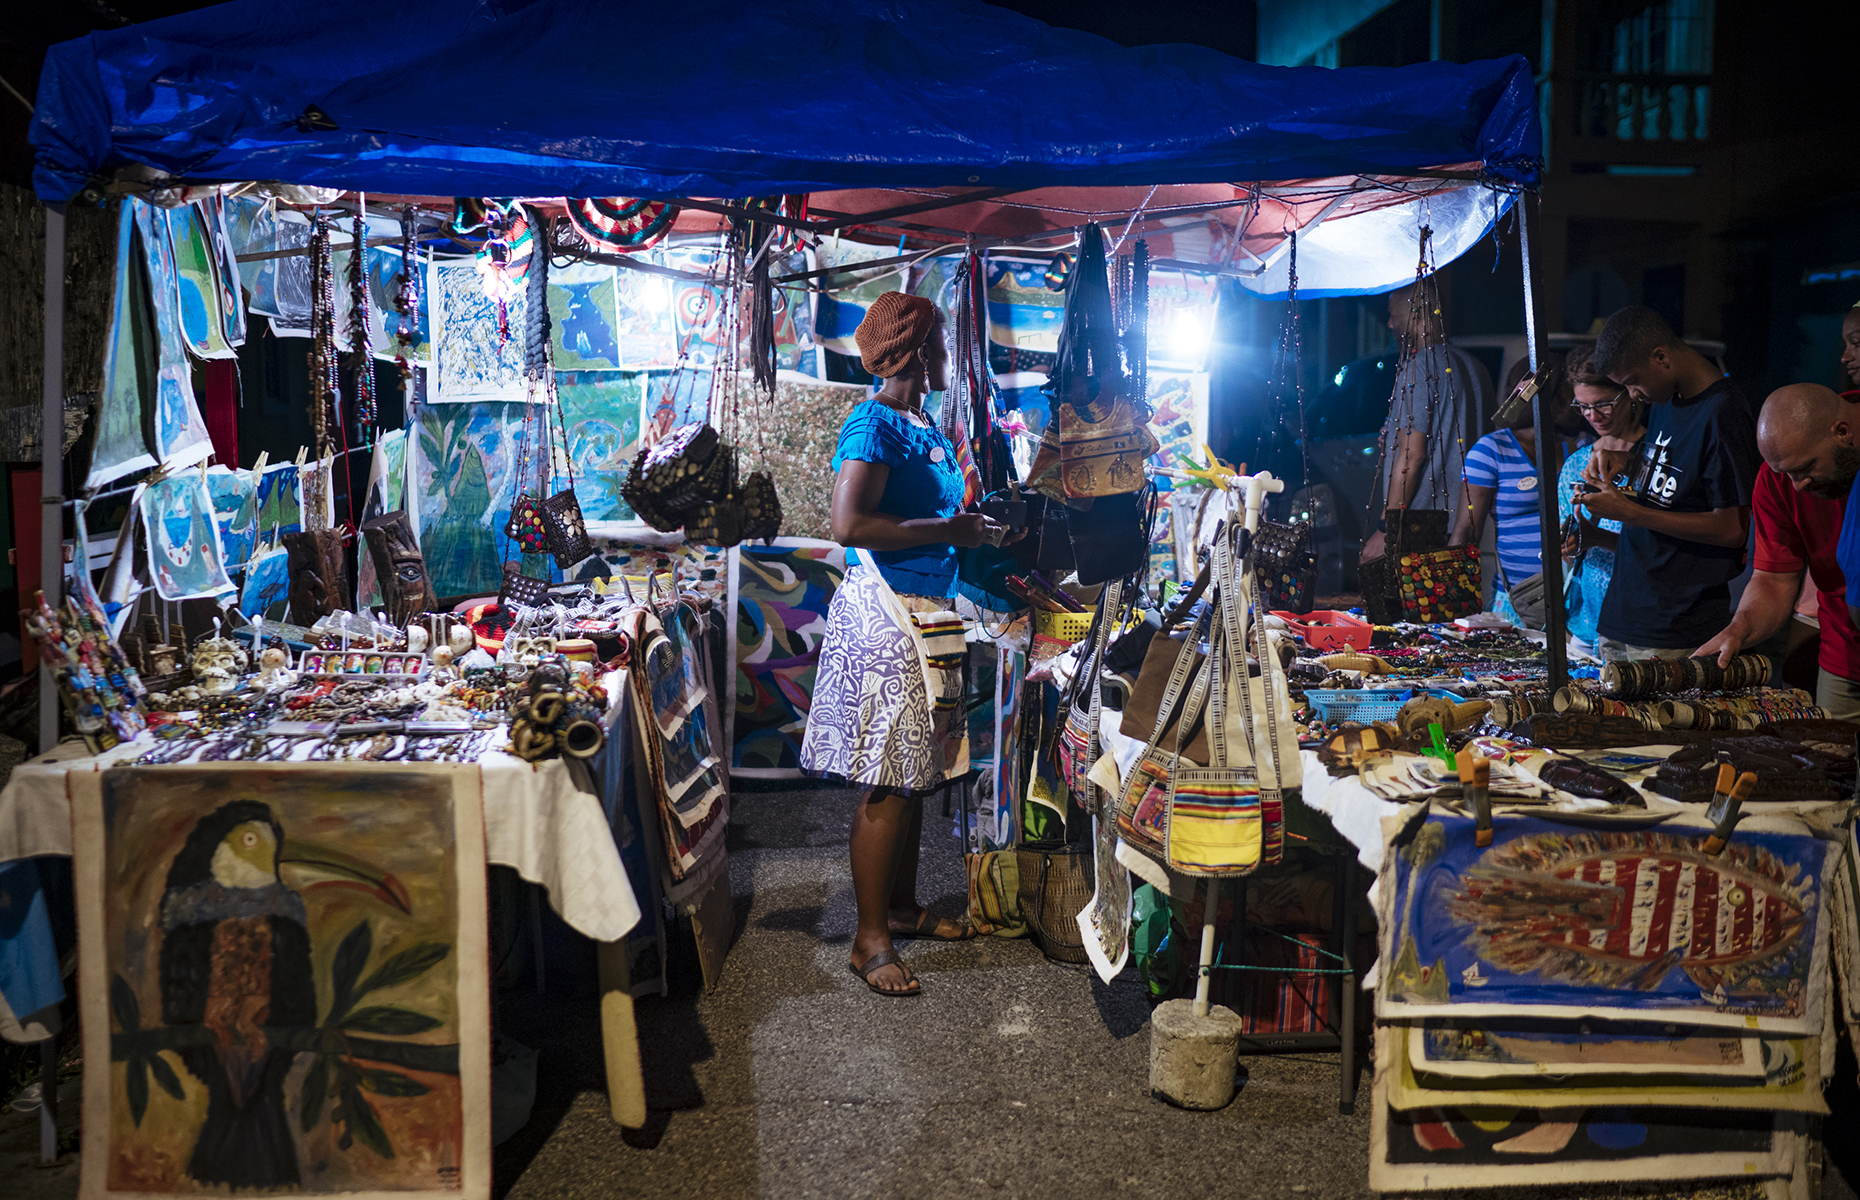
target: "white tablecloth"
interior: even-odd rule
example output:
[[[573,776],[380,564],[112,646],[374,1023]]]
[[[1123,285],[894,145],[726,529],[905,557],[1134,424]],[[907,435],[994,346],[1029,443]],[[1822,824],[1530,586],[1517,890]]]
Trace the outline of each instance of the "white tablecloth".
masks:
[[[534,765],[495,750],[474,763],[457,764],[458,770],[482,770],[487,860],[515,868],[523,878],[546,887],[552,906],[569,925],[596,941],[618,941],[642,919],[599,799],[576,788],[563,761],[551,760]],[[0,861],[39,855],[71,855],[72,839],[65,775],[71,770],[99,770],[131,761],[158,743],[146,737],[92,758],[79,742],[63,743],[52,756],[40,756],[19,765],[0,795]],[[390,763],[341,763],[343,767],[394,769]]]

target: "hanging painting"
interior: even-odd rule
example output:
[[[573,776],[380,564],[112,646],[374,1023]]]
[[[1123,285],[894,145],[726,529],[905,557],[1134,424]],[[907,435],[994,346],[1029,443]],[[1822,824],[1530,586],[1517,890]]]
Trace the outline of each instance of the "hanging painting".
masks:
[[[654,442],[680,426],[712,421],[711,400],[714,373],[707,368],[683,368],[669,372],[653,372],[644,378],[644,424]]]
[[[552,268],[547,282],[555,365],[560,370],[618,370],[624,365],[619,340],[618,294],[616,281],[617,267],[594,263],[575,263],[563,268]]]
[[[987,302],[990,361],[998,373],[1050,370],[1064,320],[1065,290],[1049,287],[1046,278],[1051,259],[1016,259],[992,256],[987,259]]]
[[[815,304],[813,335],[817,345],[858,360],[859,354],[854,335],[868,308],[879,296],[902,287],[904,271],[901,266],[892,272],[878,269],[861,274],[844,274],[828,277],[829,288],[820,293]],[[822,242],[815,255],[821,269],[847,266],[898,256],[894,247],[867,245],[833,238]]]
[[[750,778],[798,778],[799,758],[829,606],[845,574],[845,551],[839,544],[819,539],[781,538],[772,547],[746,543],[731,551],[729,641],[734,650],[735,673],[730,773]]]
[[[226,570],[211,498],[201,471],[189,470],[148,483],[140,495],[140,509],[145,529],[150,572],[159,597],[171,601],[216,596],[234,589]]]
[[[301,480],[298,465],[289,462],[274,464],[266,468],[257,481],[256,499],[258,511],[258,527],[262,537],[271,542],[284,533],[298,532],[303,530]]]
[[[124,200],[118,216],[113,299],[106,348],[103,388],[97,411],[88,487],[99,488],[121,477],[157,465],[143,434],[143,414],[159,365],[151,333],[151,314],[147,276],[137,244],[136,201]]]
[[[132,198],[124,203],[135,210],[138,238],[149,287],[148,293],[154,318],[157,370],[154,386],[154,452],[161,466],[172,469],[201,462],[212,454],[211,439],[196,404],[180,306],[181,291],[166,212]]]
[[[585,521],[635,521],[633,510],[619,492],[639,448],[644,375],[638,372],[592,371],[560,371],[556,373],[559,407],[568,432],[571,456],[575,464],[575,488]]]
[[[1492,847],[1475,846],[1472,819],[1434,813],[1410,829],[1389,852],[1395,878],[1383,890],[1383,976],[1377,1014],[1384,1017],[1519,1015],[1579,1017],[1612,1014],[1796,1034],[1820,1034],[1828,967],[1828,924],[1822,917],[1829,846],[1798,821],[1783,817],[1747,817],[1721,856],[1705,855],[1701,846],[1711,829],[1701,818],[1677,817],[1651,829],[1589,830],[1532,818],[1500,818]]]
[[[229,347],[243,346],[247,332],[246,309],[242,292],[240,272],[231,232],[228,205],[225,197],[214,195],[195,205],[212,251],[212,268],[218,296],[222,338]]]
[[[296,770],[219,763],[211,766],[76,773],[69,777],[75,837],[94,852],[76,857],[84,1063],[81,1195],[91,1200],[114,1196],[260,1194],[488,1197],[490,1192],[490,1038],[481,798],[478,772],[443,768]]]
[[[531,392],[522,375],[525,294],[521,291],[504,303],[487,298],[475,260],[434,261],[428,273],[429,311],[433,329],[434,365],[427,398],[433,402],[528,401]]]
[[[228,570],[239,570],[252,556],[256,546],[258,523],[257,485],[252,472],[215,465],[207,470],[206,481]]]
[[[313,284],[311,262],[307,254],[297,253],[239,263],[241,285],[249,297],[249,311],[267,317],[272,334],[279,336],[310,337]],[[228,201],[228,218],[237,255],[307,250],[313,229],[308,219],[295,211],[275,211],[270,202],[236,196]]]
[[[705,280],[677,278],[671,280],[671,309],[679,362],[693,366],[708,366],[716,362],[722,348],[728,344],[729,331],[725,329],[723,294],[713,277],[721,264],[719,252],[711,246],[685,246],[664,249],[664,260],[668,266],[691,275],[708,276]]]
[[[1148,400],[1153,412],[1149,426],[1160,446],[1150,460],[1157,469],[1172,470],[1181,468],[1181,456],[1186,455],[1199,463],[1205,460],[1204,444],[1209,440],[1209,412],[1210,376],[1205,372],[1153,371],[1149,375]]]
[[[239,605],[240,611],[249,618],[257,616],[273,617],[279,605],[287,601],[290,581],[287,551],[281,548],[260,553],[246,565]]]
[[[677,336],[672,313],[672,281],[662,276],[620,269],[615,276],[615,336],[622,365],[631,370],[674,367],[678,358]]]
[[[184,344],[194,356],[207,359],[235,357],[235,349],[226,342],[222,303],[225,298],[218,284],[216,261],[218,250],[204,214],[196,203],[162,210],[174,266],[177,314]]]

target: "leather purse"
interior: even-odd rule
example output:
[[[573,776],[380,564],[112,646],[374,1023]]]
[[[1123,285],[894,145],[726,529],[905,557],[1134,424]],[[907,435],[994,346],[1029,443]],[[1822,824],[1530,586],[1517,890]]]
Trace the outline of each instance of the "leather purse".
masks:
[[[1089,585],[1132,576],[1143,570],[1149,561],[1152,523],[1155,511],[1155,491],[1152,484],[1139,491],[1095,498],[1088,510],[1064,507],[1071,543],[1074,569],[1081,584]]]
[[[520,563],[508,562],[504,566],[498,600],[500,605],[511,603],[529,607],[536,607],[547,594],[550,585],[547,581],[523,574]]]

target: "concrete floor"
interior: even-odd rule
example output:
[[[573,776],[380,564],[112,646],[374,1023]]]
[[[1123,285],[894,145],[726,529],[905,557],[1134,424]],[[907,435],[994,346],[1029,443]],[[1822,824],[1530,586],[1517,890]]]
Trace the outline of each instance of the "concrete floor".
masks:
[[[500,1149],[499,1184],[511,1199],[595,1197],[1058,1197],[1091,1196],[1352,1197],[1366,1195],[1367,1096],[1354,1117],[1337,1115],[1338,1055],[1246,1057],[1246,1083],[1227,1110],[1202,1115],[1174,1109],[1148,1096],[1148,1007],[1132,970],[1107,987],[1082,969],[1052,963],[1024,939],[908,944],[904,956],[924,983],[923,997],[900,1001],[873,996],[845,967],[855,916],[844,847],[854,794],[833,788],[739,794],[734,803],[730,850],[739,935],[715,993],[639,1003],[652,1121],[637,1135],[611,1125],[590,1046],[577,1066],[560,1045],[541,1044],[543,1085],[574,1069],[586,1090],[542,1099],[531,1127]],[[963,910],[967,889],[958,847],[933,797],[924,835],[920,899],[947,916]],[[512,1014],[504,1028],[520,1040],[537,1037]]]
[[[904,944],[926,993],[913,1001],[874,997],[845,967],[854,918],[844,843],[854,797],[838,789],[743,792],[735,798],[730,848],[737,935],[718,990],[638,1003],[652,1117],[646,1130],[626,1131],[609,1121],[592,993],[553,957],[547,993],[501,992],[497,1015],[503,1032],[540,1051],[539,1092],[531,1122],[496,1151],[495,1195],[513,1200],[870,1197],[1223,1197],[1367,1197],[1368,1075],[1356,1116],[1337,1115],[1338,1055],[1243,1056],[1244,1082],[1233,1104],[1218,1113],[1188,1114],[1147,1095],[1148,1009],[1133,971],[1106,987],[1083,970],[1049,962],[1026,940]],[[37,1139],[31,1119],[0,1111],[0,1195],[12,1200],[72,1200],[78,1175],[69,1157],[52,1171],[29,1166]],[[921,898],[946,916],[962,911],[966,888],[956,844],[933,799],[924,837]],[[1847,1179],[1860,1177],[1860,1141],[1830,1137],[1827,1200],[1852,1198]],[[1828,1129],[1850,1130],[1860,1105],[1853,1058],[1842,1048]],[[1659,1185],[1569,1189],[1570,1197],[1661,1196]],[[67,1138],[75,1124],[76,1079],[65,1081]]]

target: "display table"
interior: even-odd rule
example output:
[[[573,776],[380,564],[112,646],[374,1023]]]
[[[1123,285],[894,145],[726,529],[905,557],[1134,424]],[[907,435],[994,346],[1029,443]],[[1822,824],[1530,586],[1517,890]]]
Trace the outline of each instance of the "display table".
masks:
[[[559,759],[531,764],[505,753],[490,750],[476,761],[427,766],[481,775],[486,861],[515,869],[521,877],[545,888],[552,906],[568,925],[596,942],[601,960],[624,960],[623,938],[642,922],[640,902],[622,860],[602,797],[578,788],[568,763]],[[68,777],[74,772],[95,772],[128,764],[159,743],[146,736],[94,757],[75,739],[18,766],[0,795],[0,863],[46,855],[71,856],[73,843]],[[643,1091],[631,998],[602,997],[603,1048],[616,1115],[635,1125],[643,1123]],[[628,738],[624,706],[615,705],[607,717],[609,740]],[[396,770],[400,762],[332,762],[343,770]],[[319,770],[320,762],[292,764],[307,772]],[[617,695],[624,687],[624,677],[608,680]]]

